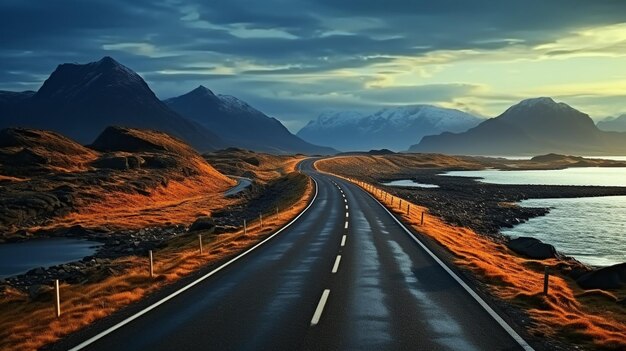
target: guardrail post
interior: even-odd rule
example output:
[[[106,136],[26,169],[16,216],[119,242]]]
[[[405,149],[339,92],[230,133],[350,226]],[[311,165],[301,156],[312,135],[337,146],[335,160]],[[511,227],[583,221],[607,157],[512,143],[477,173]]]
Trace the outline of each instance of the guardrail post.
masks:
[[[149,250],[149,270],[150,278],[152,278],[154,277],[154,273],[153,256],[153,251],[151,250]]]
[[[60,297],[60,292],[59,281],[57,278],[54,282],[55,294],[55,317],[59,318],[61,314]]]
[[[547,296],[548,295],[549,287],[549,279],[550,273],[549,268],[550,267],[546,266],[544,268],[544,281],[543,294]]]
[[[202,236],[200,233],[198,236],[199,245],[199,249],[201,255],[203,253]]]

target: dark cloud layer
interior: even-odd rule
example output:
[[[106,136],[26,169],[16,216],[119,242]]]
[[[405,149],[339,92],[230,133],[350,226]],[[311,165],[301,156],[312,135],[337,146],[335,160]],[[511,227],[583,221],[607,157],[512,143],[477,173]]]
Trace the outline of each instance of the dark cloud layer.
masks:
[[[366,77],[353,77],[348,88],[344,79],[335,77],[318,84],[298,84],[299,77],[386,63],[398,56],[419,57],[440,50],[496,50],[510,46],[512,41],[526,45],[536,45],[553,41],[573,29],[614,24],[624,21],[626,1],[596,0],[458,1],[352,0],[267,0],[263,1],[233,0],[192,1],[178,0],[147,1],[99,0],[84,1],[80,0],[41,1],[34,0],[3,0],[0,7],[0,89],[36,89],[57,64],[65,62],[90,62],[108,54],[142,74],[162,98],[174,95],[203,82],[215,89],[243,97],[285,120],[311,118],[319,108],[320,101],[327,101],[327,106],[363,108],[376,102],[451,101],[455,95],[472,92],[471,85],[447,84],[397,87],[359,91],[359,84],[366,84]],[[568,51],[553,51],[554,56]]]

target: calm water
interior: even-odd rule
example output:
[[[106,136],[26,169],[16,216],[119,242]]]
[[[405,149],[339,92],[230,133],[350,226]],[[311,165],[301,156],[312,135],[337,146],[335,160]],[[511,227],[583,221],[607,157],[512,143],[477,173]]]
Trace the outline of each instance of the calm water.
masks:
[[[514,236],[527,236],[534,237],[555,246],[560,252],[573,257],[584,263],[599,266],[603,266],[626,262],[626,196],[562,199],[533,199],[522,201],[521,205],[525,207],[550,207],[551,211],[547,216],[532,218],[527,222],[503,231],[503,234]]]
[[[587,167],[583,168],[571,168],[560,170],[542,170],[512,171],[504,171],[492,169],[477,171],[457,171],[447,172],[443,175],[450,176],[479,177],[481,182],[496,184],[521,184],[544,185],[561,185],[616,186],[626,186],[626,168],[622,167],[609,168],[609,167]]]
[[[554,245],[559,251],[576,258],[582,262],[593,265],[603,266],[626,262],[626,196],[613,196],[607,197],[560,199],[534,199],[522,201],[520,205],[528,207],[551,207],[551,212],[545,216],[531,219],[527,222],[510,229],[502,230],[504,234],[515,236],[531,236]],[[536,171],[505,171],[491,170],[464,172],[449,172],[445,175],[481,177],[483,182],[501,184],[530,184],[626,186],[626,168],[571,168],[562,170]]]
[[[407,187],[426,188],[439,188],[439,186],[434,184],[431,184],[419,183],[412,180],[396,180],[394,181],[393,181],[381,183],[382,185],[400,187]]]
[[[4,278],[24,273],[34,268],[41,267],[47,267],[74,261],[79,260],[86,256],[92,255],[101,244],[97,242],[77,239],[59,238],[33,240],[24,242],[3,244],[0,245],[0,278]]]

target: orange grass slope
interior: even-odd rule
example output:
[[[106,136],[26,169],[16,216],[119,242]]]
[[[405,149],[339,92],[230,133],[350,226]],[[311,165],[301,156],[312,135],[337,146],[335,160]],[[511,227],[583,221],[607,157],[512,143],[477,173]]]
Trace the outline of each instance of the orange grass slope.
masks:
[[[56,220],[51,226],[62,226],[81,225],[87,227],[105,226],[111,228],[135,229],[148,226],[161,225],[187,224],[202,215],[210,215],[213,210],[222,208],[234,201],[225,199],[222,193],[237,183],[218,171],[204,160],[195,150],[183,142],[163,132],[139,129],[116,127],[108,127],[94,143],[93,147],[103,152],[132,153],[146,159],[164,159],[176,165],[159,171],[167,181],[146,193],[113,192],[96,194],[97,201],[88,202],[77,211]],[[157,172],[157,170],[146,170],[145,172]],[[139,172],[136,178],[142,178]]]
[[[7,128],[0,131],[0,146],[6,154],[2,156],[7,158],[3,168],[19,166],[16,164],[27,164],[49,170],[60,172],[80,172],[89,169],[89,163],[96,159],[99,154],[95,151],[87,148],[57,133],[51,131],[17,128]]]
[[[416,231],[432,238],[454,255],[456,265],[470,270],[480,280],[486,284],[494,295],[527,311],[535,323],[530,332],[537,336],[548,336],[561,338],[565,341],[596,348],[615,350],[626,350],[626,309],[614,303],[617,299],[612,293],[595,291],[586,292],[578,287],[571,279],[560,276],[551,276],[548,296],[543,295],[544,266],[553,267],[553,272],[562,262],[554,259],[541,261],[528,259],[518,256],[504,245],[488,239],[467,228],[455,227],[434,216],[426,215],[424,225],[420,225],[422,212],[429,213],[427,208],[403,200],[401,209],[399,199],[369,184],[367,188],[374,189],[370,193]],[[411,205],[408,215],[407,204]]]
[[[264,216],[263,226],[257,221],[250,222],[246,233],[240,230],[215,236],[205,233],[203,243],[204,254],[199,254],[198,241],[196,235],[177,238],[164,249],[155,252],[155,278],[150,280],[148,273],[147,258],[134,256],[117,259],[111,264],[120,272],[96,282],[75,285],[63,284],[61,288],[61,317],[55,319],[51,295],[34,302],[29,302],[25,294],[12,290],[0,295],[0,350],[23,351],[36,350],[115,312],[128,305],[141,299],[163,287],[204,267],[219,264],[251,247],[286,224],[303,211],[312,198],[313,190],[311,181],[293,203],[277,215],[273,212]]]
[[[383,177],[390,176],[406,170],[417,168],[452,168],[475,169],[485,168],[485,167],[470,157],[455,156],[451,156],[439,154],[395,154],[393,155],[368,155],[346,156],[339,156],[316,162],[324,170],[332,173],[345,175],[349,173],[352,176],[368,177],[372,174],[376,174]]]

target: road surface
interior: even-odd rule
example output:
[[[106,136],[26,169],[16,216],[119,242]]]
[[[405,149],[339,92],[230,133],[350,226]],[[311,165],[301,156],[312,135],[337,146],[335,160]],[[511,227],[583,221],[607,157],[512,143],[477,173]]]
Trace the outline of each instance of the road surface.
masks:
[[[317,195],[308,210],[288,228],[245,256],[185,291],[114,330],[95,330],[77,340],[67,339],[74,344],[66,346],[87,350],[289,350],[520,350],[525,342],[517,340],[499,323],[434,259],[371,197],[358,187],[343,180],[313,171],[311,159],[301,165],[303,171],[317,180]]]

